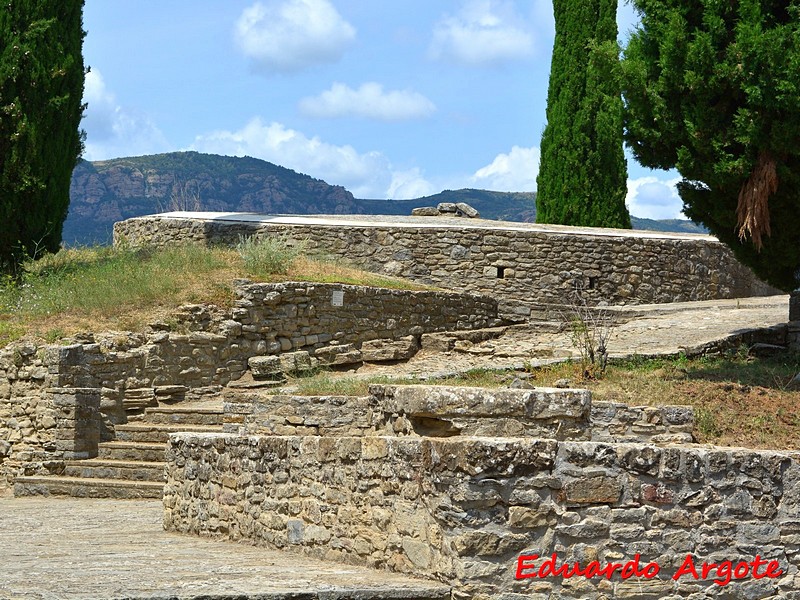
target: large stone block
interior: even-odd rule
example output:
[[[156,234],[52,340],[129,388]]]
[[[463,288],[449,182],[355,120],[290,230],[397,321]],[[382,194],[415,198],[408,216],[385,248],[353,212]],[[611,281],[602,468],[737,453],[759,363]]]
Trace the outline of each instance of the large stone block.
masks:
[[[598,475],[593,475],[567,482],[564,486],[563,495],[565,502],[572,504],[616,503],[620,500],[623,489],[620,479],[616,476]]]
[[[316,366],[308,351],[297,351],[279,355],[281,368],[284,373],[293,374],[297,374],[309,371]]]
[[[592,396],[587,390],[542,388],[526,389],[515,389],[505,388],[493,389],[462,387],[411,385],[407,386],[371,386],[370,392],[378,398],[386,411],[439,416],[500,417],[521,417],[539,419],[547,419],[557,417],[588,418]]]
[[[457,214],[470,218],[479,218],[480,216],[479,212],[473,207],[468,204],[463,202],[458,202],[460,203],[456,203]]]
[[[412,216],[439,216],[439,211],[434,207],[420,207],[414,208],[411,212]]]
[[[280,356],[256,356],[248,359],[248,365],[252,373],[253,377],[267,379],[281,379],[283,371]]]
[[[337,345],[332,345],[319,348],[314,352],[314,357],[318,359],[320,365],[327,366],[337,366],[355,364],[362,362],[363,358],[360,350],[356,349],[354,345],[350,344],[341,344]]]
[[[401,360],[409,360],[419,349],[419,345],[415,336],[406,336],[398,339],[380,339],[367,341],[362,344],[361,349],[362,359],[366,362],[379,362]]]

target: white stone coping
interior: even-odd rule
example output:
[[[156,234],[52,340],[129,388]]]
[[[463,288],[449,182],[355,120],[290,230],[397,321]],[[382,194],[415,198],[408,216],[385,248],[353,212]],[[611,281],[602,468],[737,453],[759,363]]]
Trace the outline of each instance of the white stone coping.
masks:
[[[428,217],[381,215],[271,215],[252,213],[175,211],[137,217],[133,219],[145,219],[152,218],[239,223],[255,223],[281,225],[301,225],[340,226],[365,228],[372,227],[404,228],[413,229],[487,229],[501,231],[541,232],[562,235],[586,235],[604,237],[705,241],[719,243],[718,239],[710,235],[685,233],[603,228],[579,227],[449,217]]]

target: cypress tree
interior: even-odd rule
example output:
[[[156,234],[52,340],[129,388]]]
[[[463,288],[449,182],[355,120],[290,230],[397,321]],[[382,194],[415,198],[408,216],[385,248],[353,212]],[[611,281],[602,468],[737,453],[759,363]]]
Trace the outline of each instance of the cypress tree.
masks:
[[[82,98],[85,73],[82,55],[82,44],[85,33],[82,28],[83,0],[7,0],[0,9],[0,148],[0,270],[12,274],[26,257],[35,257],[46,251],[55,252],[60,246],[62,225],[68,210],[71,175],[82,149],[82,136],[79,127],[83,111]]]
[[[686,216],[703,224],[764,280],[786,291],[800,287],[800,112],[800,0],[737,0],[698,3],[692,0],[633,0],[642,22],[627,46],[623,62],[624,97],[626,102],[626,138],[639,162],[653,168],[677,168],[683,179],[678,187]]]
[[[547,120],[541,143],[541,165],[537,180],[537,222],[570,225],[631,228],[630,216],[625,205],[627,188],[626,163],[623,150],[622,113],[623,108],[620,94],[616,15],[617,0],[554,0],[556,32],[548,91]]]

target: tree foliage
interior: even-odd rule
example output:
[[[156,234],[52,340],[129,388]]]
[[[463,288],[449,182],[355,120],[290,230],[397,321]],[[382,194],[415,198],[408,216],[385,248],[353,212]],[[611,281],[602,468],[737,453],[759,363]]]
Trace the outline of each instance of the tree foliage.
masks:
[[[542,161],[537,181],[537,222],[574,225],[631,228],[630,216],[625,206],[626,186],[626,163],[623,152],[622,101],[620,94],[616,15],[617,0],[554,0],[556,31],[548,93],[547,123],[541,142]]]
[[[0,151],[0,270],[12,273],[22,259],[48,251],[57,251],[60,245],[62,225],[68,210],[71,173],[82,150],[82,138],[79,128],[83,110],[82,99],[85,74],[82,55],[82,44],[85,33],[82,28],[83,0],[7,0],[0,9]]]
[[[632,0],[642,22],[629,41],[623,60],[623,93],[626,104],[626,139],[640,163],[651,168],[677,168],[683,179],[678,187],[687,217],[703,224],[764,280],[787,291],[800,286],[800,143],[800,0]]]

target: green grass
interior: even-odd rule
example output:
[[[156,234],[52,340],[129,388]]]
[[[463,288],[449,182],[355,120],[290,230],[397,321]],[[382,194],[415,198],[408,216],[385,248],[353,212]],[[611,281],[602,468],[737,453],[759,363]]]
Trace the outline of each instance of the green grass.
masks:
[[[286,238],[280,236],[276,237],[241,237],[235,249],[241,257],[246,271],[252,276],[262,278],[277,274],[287,274],[293,263],[305,252],[305,244],[291,244]]]
[[[430,381],[406,376],[393,377],[384,375],[352,377],[345,374],[338,374],[329,371],[321,370],[308,376],[292,379],[291,384],[296,387],[300,395],[347,395],[358,396],[367,394],[369,386],[375,384],[412,385],[419,384],[495,388],[509,385],[517,375],[512,372],[487,369],[473,369],[457,376]]]
[[[675,358],[652,359],[636,358],[623,361],[612,361],[603,376],[597,379],[583,379],[578,364],[568,363],[530,370],[531,382],[537,385],[552,385],[558,379],[570,379],[573,386],[586,388],[592,391],[594,399],[621,402],[633,405],[691,405],[695,411],[695,438],[702,443],[759,448],[800,449],[800,419],[797,408],[800,404],[800,383],[792,380],[800,373],[800,354],[788,352],[762,357],[749,355],[745,346],[724,354],[691,358],[682,355]]]
[[[297,387],[299,395],[315,396],[320,395],[361,396],[367,395],[369,385],[373,383],[395,383],[403,380],[386,378],[382,381],[369,379],[346,377],[338,377],[328,372],[322,371],[308,377],[298,378],[291,382]]]
[[[371,274],[342,264],[302,256],[303,245],[292,246],[280,238],[267,238],[256,241],[244,239],[236,249],[190,245],[159,249],[139,249],[100,247],[67,249],[24,264],[22,281],[0,280],[0,344],[6,344],[27,334],[52,342],[77,332],[127,329],[138,330],[154,320],[169,320],[169,314],[182,303],[212,303],[227,309],[232,303],[232,280],[241,278],[270,282],[294,280],[343,283],[411,289],[423,289],[412,283]]]

